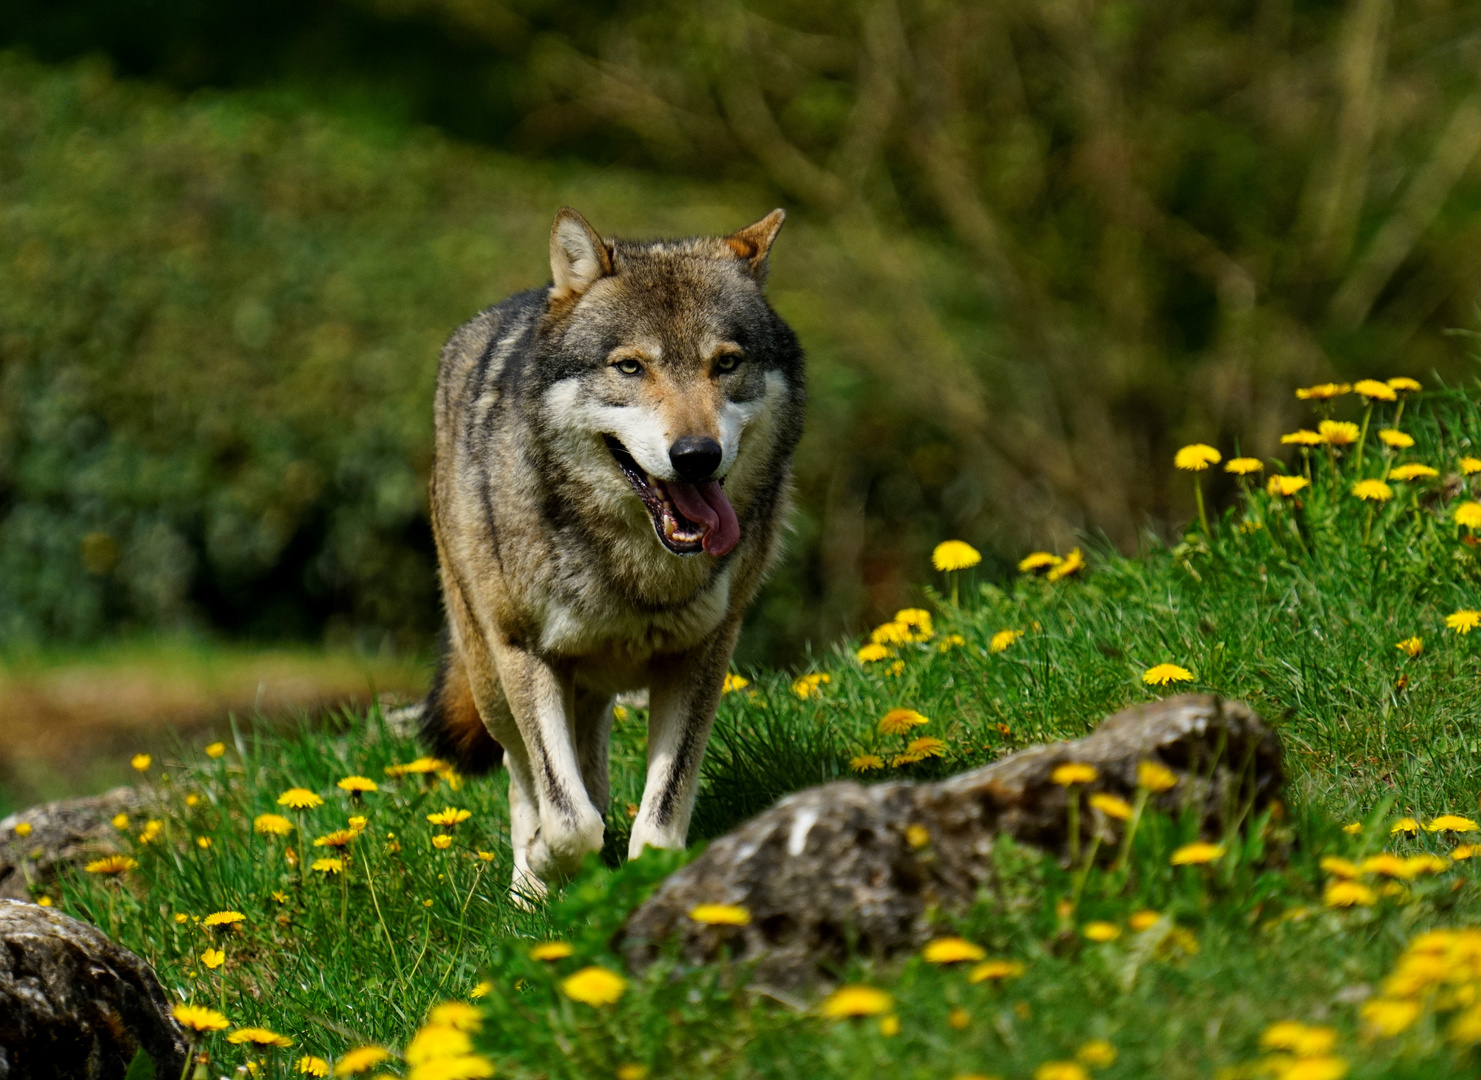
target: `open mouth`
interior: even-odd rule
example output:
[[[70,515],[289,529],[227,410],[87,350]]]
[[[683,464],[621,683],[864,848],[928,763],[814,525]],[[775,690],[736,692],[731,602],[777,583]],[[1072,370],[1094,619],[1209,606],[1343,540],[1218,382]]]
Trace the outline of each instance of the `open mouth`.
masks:
[[[697,554],[702,551],[721,557],[734,548],[739,539],[739,525],[733,508],[723,492],[720,481],[712,480],[697,484],[651,478],[616,437],[608,435],[604,440],[618,466],[648,511],[658,538],[672,553],[683,555]]]

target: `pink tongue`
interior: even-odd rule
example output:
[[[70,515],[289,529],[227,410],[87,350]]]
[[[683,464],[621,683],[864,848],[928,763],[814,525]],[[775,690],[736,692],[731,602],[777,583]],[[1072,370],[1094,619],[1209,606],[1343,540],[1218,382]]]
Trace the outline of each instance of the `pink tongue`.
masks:
[[[700,484],[666,482],[665,487],[680,513],[703,528],[702,546],[708,554],[722,556],[734,548],[740,537],[738,520],[718,481],[710,481]]]

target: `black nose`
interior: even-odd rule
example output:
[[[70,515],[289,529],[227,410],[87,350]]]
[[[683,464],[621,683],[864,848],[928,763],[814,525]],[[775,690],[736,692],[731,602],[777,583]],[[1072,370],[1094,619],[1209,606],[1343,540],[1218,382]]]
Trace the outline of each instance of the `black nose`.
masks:
[[[673,442],[669,454],[671,462],[681,480],[692,483],[702,481],[710,477],[722,460],[722,449],[715,439],[708,437],[684,436]]]

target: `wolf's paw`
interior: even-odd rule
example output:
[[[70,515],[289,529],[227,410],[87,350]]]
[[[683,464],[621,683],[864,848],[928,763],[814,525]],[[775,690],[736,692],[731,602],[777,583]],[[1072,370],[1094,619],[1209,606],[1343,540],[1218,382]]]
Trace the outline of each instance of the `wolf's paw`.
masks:
[[[588,807],[587,812],[574,822],[563,820],[551,823],[542,822],[539,832],[531,845],[530,858],[530,870],[545,881],[568,877],[577,870],[587,855],[601,852],[604,841],[604,823],[593,807]]]

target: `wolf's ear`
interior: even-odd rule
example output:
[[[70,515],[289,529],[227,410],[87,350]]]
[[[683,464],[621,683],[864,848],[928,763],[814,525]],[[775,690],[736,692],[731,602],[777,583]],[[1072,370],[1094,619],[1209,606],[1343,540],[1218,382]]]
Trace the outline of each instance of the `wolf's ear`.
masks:
[[[550,241],[551,274],[554,286],[551,296],[552,301],[572,300],[580,297],[599,279],[613,272],[611,256],[606,244],[580,213],[568,207],[560,209],[553,223]]]
[[[726,238],[726,242],[739,258],[746,261],[749,273],[759,282],[764,282],[767,271],[767,259],[770,248],[780,230],[785,219],[785,211],[778,208],[760,220],[738,231]]]

